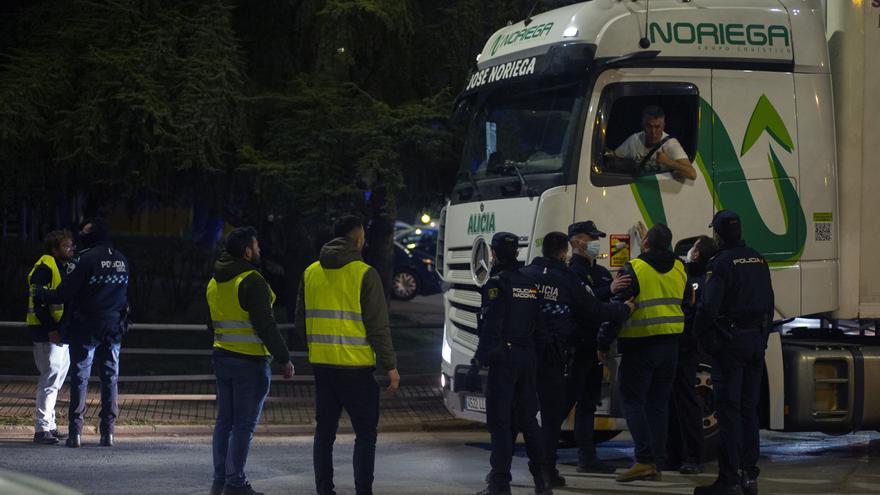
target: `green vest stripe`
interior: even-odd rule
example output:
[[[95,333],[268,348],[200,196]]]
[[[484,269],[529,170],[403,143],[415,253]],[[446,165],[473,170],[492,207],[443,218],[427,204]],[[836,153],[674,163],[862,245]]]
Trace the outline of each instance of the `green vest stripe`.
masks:
[[[667,323],[684,323],[684,316],[669,316],[667,317],[658,317],[642,319],[636,320],[632,322],[630,326],[634,327],[652,325],[662,324]]]
[[[375,354],[366,337],[366,329],[363,321],[360,301],[363,279],[370,267],[362,261],[353,261],[339,268],[326,269],[317,261],[307,268],[303,276],[305,314],[309,361],[313,364],[324,364],[338,366],[375,366],[376,362]]]
[[[630,263],[637,279],[640,291],[634,301],[636,308],[623,326],[619,335],[621,339],[645,338],[660,335],[672,335],[682,333],[684,328],[684,313],[681,306],[686,286],[687,278],[683,265],[679,260],[675,260],[672,269],[664,273],[659,272],[646,262],[640,259],[634,259]]]
[[[239,285],[251,274],[262,277],[255,269],[238,274],[235,278],[221,283],[214,278],[209,281],[206,293],[206,297],[211,315],[214,332],[214,339],[213,348],[254,356],[270,356],[269,351],[257,334],[251,321],[249,313],[241,307],[238,295]],[[276,296],[269,286],[270,304],[274,304]]]
[[[366,337],[356,337],[337,335],[314,334],[310,334],[306,337],[309,343],[322,343],[329,344],[352,345],[370,345]]]
[[[52,289],[56,289],[62,280],[61,274],[56,261],[53,256],[47,254],[40,257],[36,262],[28,275],[28,285],[31,286],[30,282],[34,272],[39,265],[44,264],[49,268],[52,274],[52,278],[47,288]],[[40,321],[37,317],[35,312],[33,296],[29,295],[28,300],[28,306],[26,318],[27,325],[40,325]],[[64,308],[63,304],[55,304],[49,306],[52,319],[57,322],[61,320]]]
[[[336,319],[343,320],[362,321],[362,315],[357,312],[348,311],[330,310],[311,309],[306,311],[306,318],[315,318]]]
[[[643,308],[655,306],[674,305],[680,305],[682,301],[680,298],[659,298],[655,299],[639,301],[636,304],[636,308]]]

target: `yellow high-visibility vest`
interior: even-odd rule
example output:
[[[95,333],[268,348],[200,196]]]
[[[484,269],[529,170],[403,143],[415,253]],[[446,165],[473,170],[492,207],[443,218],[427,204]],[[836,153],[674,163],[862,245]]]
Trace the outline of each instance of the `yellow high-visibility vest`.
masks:
[[[673,269],[665,273],[659,273],[648,263],[640,259],[635,259],[630,262],[638,281],[640,291],[634,301],[636,308],[622,328],[618,338],[639,338],[669,334],[679,334],[683,332],[684,326],[684,313],[681,306],[686,286],[687,278],[683,262],[675,260]]]
[[[53,275],[50,283],[47,287],[50,289],[56,289],[61,282],[61,274],[54,257],[47,254],[40,257],[34,265],[28,275],[28,284],[31,288],[35,287],[31,283],[31,279],[37,267],[42,264],[47,266]],[[29,325],[40,325],[40,322],[35,313],[35,307],[33,295],[29,295],[28,300],[28,310],[25,322]],[[50,310],[52,318],[55,322],[59,322],[63,315],[64,304],[59,304],[55,305],[50,305]]]
[[[251,321],[248,312],[241,307],[238,295],[239,286],[246,277],[253,273],[262,278],[257,270],[251,270],[242,273],[227,281],[218,283],[214,277],[209,281],[206,292],[206,296],[214,330],[214,339],[213,348],[254,356],[270,356],[270,352],[259,337]],[[272,306],[277,298],[274,291],[269,287]]]
[[[305,270],[303,283],[305,314],[309,361],[314,364],[323,364],[339,366],[376,366],[376,356],[366,337],[366,329],[362,319],[361,298],[361,291],[363,279],[370,266],[361,261],[353,261],[338,269],[325,269],[316,261]]]

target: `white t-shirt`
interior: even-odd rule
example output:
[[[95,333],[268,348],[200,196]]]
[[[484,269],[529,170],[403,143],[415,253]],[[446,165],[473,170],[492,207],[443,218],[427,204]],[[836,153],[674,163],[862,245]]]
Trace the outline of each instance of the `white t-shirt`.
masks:
[[[621,158],[626,158],[635,160],[639,162],[646,156],[653,146],[649,148],[644,145],[645,137],[643,132],[639,132],[632,135],[623,142],[615,151],[615,155]],[[660,149],[671,159],[676,161],[684,159],[689,161],[689,157],[677,139],[671,138],[662,145]],[[646,164],[651,167],[663,167],[656,160],[657,151]],[[661,139],[664,139],[669,135],[664,132]]]

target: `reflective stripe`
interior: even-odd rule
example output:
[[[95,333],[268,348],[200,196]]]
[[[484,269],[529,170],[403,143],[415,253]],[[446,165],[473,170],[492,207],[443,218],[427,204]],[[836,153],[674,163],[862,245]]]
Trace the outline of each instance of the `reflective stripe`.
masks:
[[[316,318],[337,319],[342,320],[363,321],[360,313],[349,311],[334,310],[314,309],[307,309],[305,312],[306,318]]]
[[[312,343],[332,344],[341,345],[369,345],[368,340],[364,337],[345,336],[339,335],[315,334],[309,334],[307,337],[307,342]]]
[[[250,321],[229,320],[217,321],[212,320],[212,324],[215,329],[220,328],[248,329],[254,329]]]
[[[685,321],[684,316],[669,316],[667,317],[659,317],[629,321],[627,326],[634,327],[652,325],[658,324],[675,323],[682,323]]]
[[[254,343],[263,344],[262,340],[257,336],[252,334],[235,334],[215,333],[214,338],[215,342],[232,343]]]
[[[681,305],[682,301],[681,299],[673,298],[657,298],[653,299],[640,301],[635,302],[636,308],[643,308],[655,306],[668,305]]]

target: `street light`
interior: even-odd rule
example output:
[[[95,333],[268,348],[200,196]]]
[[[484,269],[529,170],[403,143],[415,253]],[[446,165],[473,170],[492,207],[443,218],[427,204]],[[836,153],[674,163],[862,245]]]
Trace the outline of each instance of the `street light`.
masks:
[[[423,213],[420,219],[423,224],[429,224],[431,221],[431,216],[427,213]]]

